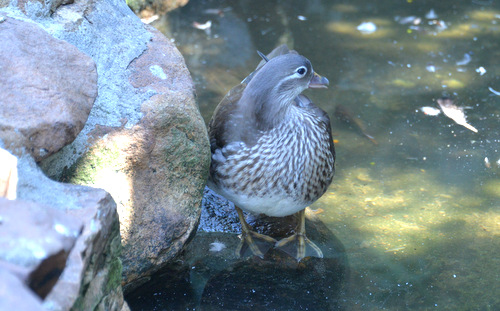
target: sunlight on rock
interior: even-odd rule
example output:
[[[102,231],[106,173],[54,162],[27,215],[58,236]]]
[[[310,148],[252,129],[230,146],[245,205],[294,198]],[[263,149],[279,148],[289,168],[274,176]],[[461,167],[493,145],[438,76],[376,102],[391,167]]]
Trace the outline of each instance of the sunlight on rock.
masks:
[[[105,189],[106,191],[110,193],[117,204],[117,209],[119,214],[121,229],[121,237],[123,242],[126,243],[130,233],[128,229],[133,217],[132,212],[134,211],[124,206],[129,206],[132,200],[133,188],[133,181],[123,172],[110,168],[103,168],[102,170],[98,171],[95,177],[95,182],[94,187]]]
[[[17,158],[5,149],[0,148],[0,163],[3,163],[0,167],[0,197],[4,197],[11,200],[15,200],[17,196],[18,171],[17,166]]]

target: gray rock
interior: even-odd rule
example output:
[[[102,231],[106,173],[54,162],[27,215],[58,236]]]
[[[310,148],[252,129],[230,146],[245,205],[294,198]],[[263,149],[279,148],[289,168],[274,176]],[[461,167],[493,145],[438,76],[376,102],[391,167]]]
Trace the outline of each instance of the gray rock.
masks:
[[[66,261],[82,228],[82,222],[76,218],[72,217],[61,211],[29,201],[11,200],[0,198],[0,265],[9,264],[18,267],[13,271],[26,271],[20,275],[30,287],[43,300],[52,289],[66,265]]]
[[[6,0],[2,0],[0,3],[0,8],[7,7],[9,6],[20,11],[24,15],[28,16],[30,18],[34,19],[42,17],[47,17],[57,9],[60,5],[65,4],[73,3],[75,0],[37,0],[39,1],[21,0],[14,1]]]
[[[0,26],[0,139],[5,147],[20,156],[25,150],[34,156],[37,161],[44,159],[74,140],[85,124],[97,94],[97,74],[95,64],[92,59],[67,42],[54,38],[37,25],[8,17]]]
[[[65,268],[55,286],[45,299],[43,303],[45,310],[92,310],[99,308],[106,310],[120,310],[124,304],[121,292],[121,262],[119,258],[121,248],[119,232],[119,222],[115,203],[109,194],[102,190],[83,186],[59,183],[48,179],[38,167],[32,158],[27,155],[20,158],[18,164],[19,179],[18,188],[18,198],[27,201],[32,201],[47,205],[54,209],[62,211],[69,216],[80,220],[83,224],[83,229],[68,257]]]
[[[151,310],[160,306],[166,310],[337,310],[343,310],[343,302],[349,278],[349,267],[346,253],[342,244],[323,223],[309,212],[306,224],[308,236],[323,250],[324,258],[306,257],[299,263],[292,257],[278,249],[270,249],[263,259],[253,256],[240,258],[234,254],[240,240],[237,234],[232,233],[231,224],[222,224],[226,220],[216,217],[220,223],[216,228],[229,229],[229,232],[206,232],[200,230],[176,262],[171,264],[156,275],[145,285],[128,294],[126,299],[132,309]],[[247,218],[255,230],[261,233],[269,234],[278,239],[288,236],[294,229],[296,221],[293,216],[278,218],[256,216]],[[204,201],[204,207],[214,197]]]
[[[173,44],[154,28],[147,28],[154,35],[145,52],[130,64],[130,83],[140,91],[154,90],[156,94],[140,107],[144,115],[138,125],[133,127],[128,135],[136,138],[134,146],[123,148],[121,153],[127,157],[126,161],[129,172],[124,171],[133,183],[130,195],[133,199],[133,204],[123,204],[123,214],[134,216],[121,219],[122,242],[124,246],[123,257],[125,283],[132,283],[139,277],[143,279],[155,272],[176,256],[195,231],[200,217],[200,205],[210,157],[205,125],[202,120],[193,97],[194,87],[182,57]]]
[[[187,4],[189,0],[128,0],[127,3],[131,9],[142,17],[146,17],[153,14],[162,15],[177,8],[181,7]]]
[[[23,281],[8,270],[0,267],[0,310],[12,310],[15,305],[15,310],[22,311],[36,311],[43,310],[41,299],[37,296],[25,285]]]
[[[201,200],[210,158],[207,133],[195,101],[194,87],[182,57],[173,44],[157,31],[144,25],[121,0],[87,0],[58,7],[48,19],[33,13],[40,5],[34,0],[23,3],[25,16],[16,11],[17,1],[12,1],[9,5],[7,19],[31,17],[54,37],[69,42],[93,58],[96,63],[98,76],[98,94],[86,124],[74,142],[40,162],[43,171],[53,179],[101,188],[110,193],[117,204],[124,248],[124,283],[129,289],[137,286],[179,253],[184,245],[194,233],[199,219]],[[55,183],[45,198],[34,181],[21,183],[25,194],[29,193],[32,200],[54,200],[56,206],[62,203],[76,207],[85,202],[79,201],[80,196],[60,194],[74,191]],[[103,283],[96,280],[92,284],[98,287]]]

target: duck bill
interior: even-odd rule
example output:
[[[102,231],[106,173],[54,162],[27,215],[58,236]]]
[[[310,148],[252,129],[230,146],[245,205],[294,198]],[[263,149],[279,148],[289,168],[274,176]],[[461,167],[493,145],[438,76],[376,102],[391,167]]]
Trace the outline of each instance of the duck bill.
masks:
[[[321,76],[315,72],[309,84],[309,88],[327,88],[329,84],[329,80],[325,77]]]

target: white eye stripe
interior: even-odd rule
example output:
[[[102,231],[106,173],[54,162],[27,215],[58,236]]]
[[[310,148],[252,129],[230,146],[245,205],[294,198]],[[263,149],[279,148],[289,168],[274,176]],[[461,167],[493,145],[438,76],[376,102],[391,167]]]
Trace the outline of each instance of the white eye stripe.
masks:
[[[304,66],[299,66],[294,72],[294,73],[282,79],[273,89],[276,90],[281,88],[281,87],[286,81],[294,79],[299,79],[304,77],[307,73],[307,68]],[[302,69],[305,71],[301,74],[299,72],[299,70]]]
[[[282,80],[285,81],[291,79],[301,78],[305,76],[307,73],[307,69],[305,66],[301,66],[297,68],[293,74]]]
[[[286,81],[293,79],[299,79],[303,77],[304,77],[305,74],[302,74],[302,75],[297,72],[294,72],[294,73],[282,79],[280,83],[278,84],[281,84]]]
[[[296,69],[296,74],[297,72],[300,76],[304,76],[307,72],[307,68],[305,66],[301,66]]]

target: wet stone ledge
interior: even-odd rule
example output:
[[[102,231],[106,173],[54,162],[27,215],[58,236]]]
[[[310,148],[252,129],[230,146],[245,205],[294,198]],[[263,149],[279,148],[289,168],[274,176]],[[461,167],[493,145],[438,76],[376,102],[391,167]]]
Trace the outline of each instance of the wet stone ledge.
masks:
[[[239,258],[235,253],[239,240],[238,216],[229,202],[206,188],[203,204],[202,216],[197,234],[176,261],[157,274],[146,284],[125,297],[132,311],[149,310],[153,308],[174,309],[219,310],[341,310],[349,273],[348,263],[343,244],[312,213],[308,213],[306,221],[307,235],[323,250],[324,258],[306,257],[300,262],[280,250],[272,249],[267,252],[263,259],[253,256]],[[295,229],[296,219],[292,216],[281,218],[247,216],[248,223],[259,233],[268,234],[278,239],[288,236]]]

